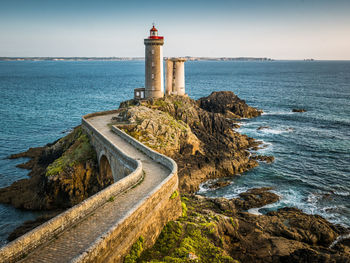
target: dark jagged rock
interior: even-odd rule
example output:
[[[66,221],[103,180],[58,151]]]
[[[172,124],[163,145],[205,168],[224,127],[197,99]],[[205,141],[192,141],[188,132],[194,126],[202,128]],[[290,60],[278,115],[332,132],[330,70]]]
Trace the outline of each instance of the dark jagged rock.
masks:
[[[223,115],[228,118],[251,118],[259,116],[262,114],[262,111],[252,107],[248,106],[244,100],[242,100],[231,91],[222,91],[218,92],[213,92],[210,96],[199,99],[199,104],[201,108],[205,110],[211,112],[224,114]]]
[[[258,130],[268,129],[271,127],[267,126],[261,126],[256,129]]]
[[[257,155],[253,155],[251,158],[255,160],[257,160],[268,163],[272,163],[274,160],[275,159],[274,156],[269,156]]]
[[[229,185],[233,182],[227,181],[217,181],[211,184],[209,184],[209,188],[211,189],[215,189],[224,187]]]
[[[304,109],[292,109],[292,112],[297,112],[302,113],[307,111]]]
[[[277,202],[279,200],[279,196],[269,191],[270,190],[272,190],[272,188],[253,188],[255,189],[250,189],[249,191],[239,194],[240,198],[234,199],[235,206],[240,209],[243,210],[247,210],[253,208],[258,208],[266,205],[269,204]]]

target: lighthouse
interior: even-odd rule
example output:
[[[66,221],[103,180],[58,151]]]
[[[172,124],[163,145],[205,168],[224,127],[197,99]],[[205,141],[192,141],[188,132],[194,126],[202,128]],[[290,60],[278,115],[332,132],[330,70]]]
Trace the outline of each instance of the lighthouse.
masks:
[[[150,31],[150,34],[148,38],[144,39],[145,49],[145,98],[159,98],[164,96],[163,66],[163,52],[162,47],[164,43],[164,37],[158,35],[158,31],[153,24],[153,26]]]

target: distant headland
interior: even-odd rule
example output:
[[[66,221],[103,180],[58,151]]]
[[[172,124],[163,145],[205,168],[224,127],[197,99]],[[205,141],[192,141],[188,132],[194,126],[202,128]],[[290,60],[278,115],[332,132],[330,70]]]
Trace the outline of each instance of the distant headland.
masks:
[[[146,58],[142,57],[0,57],[0,61],[142,61]],[[258,57],[201,57],[185,56],[186,60],[189,61],[274,61],[274,59],[265,57],[260,58]]]

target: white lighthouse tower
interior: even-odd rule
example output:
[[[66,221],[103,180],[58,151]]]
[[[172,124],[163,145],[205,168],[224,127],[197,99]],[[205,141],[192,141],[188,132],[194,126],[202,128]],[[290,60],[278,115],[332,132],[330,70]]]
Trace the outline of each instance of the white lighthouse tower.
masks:
[[[153,26],[150,31],[150,34],[148,38],[144,39],[145,49],[145,98],[159,98],[164,96],[163,66],[163,52],[162,47],[164,43],[164,36],[158,36],[158,31],[153,24]]]

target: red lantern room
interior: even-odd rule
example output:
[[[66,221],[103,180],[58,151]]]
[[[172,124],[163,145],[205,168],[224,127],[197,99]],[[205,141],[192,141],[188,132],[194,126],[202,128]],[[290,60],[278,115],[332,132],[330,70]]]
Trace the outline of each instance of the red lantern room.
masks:
[[[155,27],[154,24],[150,31],[150,34],[149,39],[163,39],[163,36],[158,36],[158,31]]]

